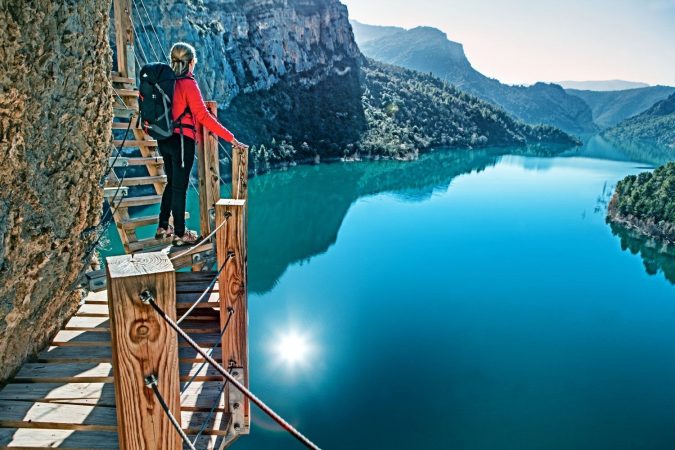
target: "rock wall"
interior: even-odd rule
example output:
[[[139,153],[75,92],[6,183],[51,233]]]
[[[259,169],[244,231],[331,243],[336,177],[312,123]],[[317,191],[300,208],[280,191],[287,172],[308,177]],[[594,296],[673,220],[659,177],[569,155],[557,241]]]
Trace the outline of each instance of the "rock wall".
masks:
[[[337,0],[222,0],[218,1],[178,0],[145,0],[146,9],[140,6],[133,16],[141,48],[137,52],[141,60],[161,60],[174,42],[185,41],[196,46],[199,61],[195,73],[205,96],[217,100],[222,108],[241,92],[246,93],[269,89],[283,79],[293,78],[303,85],[316,84],[337,69],[336,63],[357,59],[359,51],[354,39],[346,7]],[[157,31],[159,43],[152,27]]]
[[[83,266],[83,258],[95,237],[94,231],[100,219],[102,200],[100,185],[110,147],[111,96],[109,79],[111,57],[107,39],[109,22],[109,0],[88,0],[65,2],[53,0],[0,0],[0,158],[0,314],[0,381],[10,375],[27,356],[41,348],[78,304],[82,294],[72,289]]]

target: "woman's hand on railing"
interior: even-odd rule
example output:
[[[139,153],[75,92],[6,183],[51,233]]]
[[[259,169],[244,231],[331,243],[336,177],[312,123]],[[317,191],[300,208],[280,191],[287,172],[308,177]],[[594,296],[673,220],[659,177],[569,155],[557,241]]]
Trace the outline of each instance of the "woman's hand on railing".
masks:
[[[249,146],[240,142],[235,138],[234,140],[233,138],[232,145],[235,147],[240,148],[244,150],[248,150],[249,148]]]

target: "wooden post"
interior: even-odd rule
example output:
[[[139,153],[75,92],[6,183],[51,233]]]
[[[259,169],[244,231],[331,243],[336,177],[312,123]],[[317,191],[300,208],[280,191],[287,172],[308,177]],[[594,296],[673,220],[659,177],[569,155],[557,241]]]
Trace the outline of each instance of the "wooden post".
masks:
[[[215,204],[220,198],[220,185],[218,149],[218,138],[204,127],[202,139],[198,147],[198,163],[200,206],[200,232],[202,236],[207,236],[213,229],[213,223],[212,221],[215,216]],[[217,115],[217,103],[213,101],[207,101],[206,104],[208,109],[215,115]]]
[[[248,199],[248,150],[233,146],[232,151],[232,198],[237,199]]]
[[[243,373],[243,384],[249,387],[248,354],[248,321],[247,298],[247,245],[245,219],[246,200],[228,199],[220,199],[216,205],[216,227],[226,220],[226,225],[219,229],[216,235],[216,249],[219,269],[227,259],[225,267],[219,278],[221,328],[225,325],[228,318],[228,311],[231,307],[234,311],[227,330],[222,336],[222,356],[224,366],[240,369]],[[244,412],[244,423],[240,424],[240,434],[248,434],[250,427],[250,406],[247,398],[242,405]]]
[[[117,420],[120,449],[157,449],[182,450],[182,442],[153,393],[145,384],[145,377],[152,375],[157,376],[159,389],[172,414],[180,421],[179,368],[177,335],[151,306],[143,304],[140,299],[141,292],[148,290],[162,309],[175,320],[176,310],[176,284],[174,267],[166,254],[160,252],[107,257],[107,281]]]
[[[113,0],[116,45],[117,53],[118,72],[121,77],[131,78],[135,78],[135,62],[133,59],[133,54],[129,55],[129,48],[133,53],[134,38],[133,27],[130,19],[132,12],[132,0]]]

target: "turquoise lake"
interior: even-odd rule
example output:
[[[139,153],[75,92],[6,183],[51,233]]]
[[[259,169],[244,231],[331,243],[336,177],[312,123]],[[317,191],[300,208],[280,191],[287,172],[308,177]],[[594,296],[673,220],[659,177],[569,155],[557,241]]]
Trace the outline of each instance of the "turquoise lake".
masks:
[[[436,150],[413,162],[363,162],[302,166],[253,178],[250,183],[249,241],[251,389],[323,449],[611,450],[675,449],[675,257],[658,253],[651,244],[605,222],[605,209],[616,182],[627,175],[649,170],[664,159],[647,151],[623,150],[594,138],[583,148],[568,151],[508,149],[462,151]],[[255,409],[252,432],[234,445],[236,449],[298,449],[303,447]],[[114,227],[109,230],[111,253],[120,252]],[[192,227],[197,227],[197,199],[191,194]]]

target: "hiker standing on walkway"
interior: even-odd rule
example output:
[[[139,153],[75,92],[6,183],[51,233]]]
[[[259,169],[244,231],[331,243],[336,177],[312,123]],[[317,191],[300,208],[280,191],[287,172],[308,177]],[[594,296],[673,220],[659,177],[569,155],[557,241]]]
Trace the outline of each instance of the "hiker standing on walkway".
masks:
[[[190,174],[194,161],[196,141],[201,134],[202,126],[234,146],[248,148],[235,139],[232,133],[219,123],[216,117],[207,109],[193,73],[197,61],[195,48],[187,43],[178,42],[171,47],[171,66],[176,78],[171,107],[172,118],[175,126],[172,134],[168,139],[158,140],[159,150],[163,158],[167,181],[161,203],[158,227],[155,238],[161,239],[173,236],[173,244],[179,246],[196,244],[200,238],[196,232],[185,228],[186,197]],[[174,226],[169,225],[169,216],[173,216]]]

